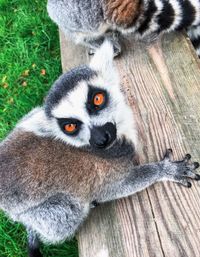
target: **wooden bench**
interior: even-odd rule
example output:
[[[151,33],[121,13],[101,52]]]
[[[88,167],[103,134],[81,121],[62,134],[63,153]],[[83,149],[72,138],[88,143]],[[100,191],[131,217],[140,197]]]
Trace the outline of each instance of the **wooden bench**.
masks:
[[[194,160],[200,160],[200,63],[188,38],[181,34],[171,34],[163,37],[162,40],[148,49],[141,43],[137,43],[132,39],[125,39],[124,44],[124,52],[121,58],[115,61],[121,77],[123,88],[129,103],[133,109],[139,133],[139,142],[138,159],[140,163],[151,162],[162,158],[165,148],[173,148],[175,158],[183,157],[185,153],[190,152]],[[78,235],[79,251],[79,257],[200,257],[200,183],[193,183],[191,190],[170,182],[157,184],[131,197],[102,205],[93,210],[89,218],[82,227]],[[60,33],[62,65],[64,71],[89,60],[84,48],[67,41]]]

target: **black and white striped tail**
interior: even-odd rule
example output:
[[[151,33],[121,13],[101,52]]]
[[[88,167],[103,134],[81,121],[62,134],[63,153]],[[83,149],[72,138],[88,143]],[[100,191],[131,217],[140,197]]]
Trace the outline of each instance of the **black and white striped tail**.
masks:
[[[200,56],[200,0],[143,0],[145,4],[145,8],[143,16],[144,18],[140,23],[137,29],[137,31],[141,37],[147,37],[153,35],[157,35],[162,32],[179,31],[185,29],[188,31],[188,34],[193,43],[193,44],[197,51],[198,56]]]
[[[193,45],[196,50],[197,54],[199,57],[200,59],[200,25],[196,26],[194,26],[189,29],[187,33],[191,40]]]

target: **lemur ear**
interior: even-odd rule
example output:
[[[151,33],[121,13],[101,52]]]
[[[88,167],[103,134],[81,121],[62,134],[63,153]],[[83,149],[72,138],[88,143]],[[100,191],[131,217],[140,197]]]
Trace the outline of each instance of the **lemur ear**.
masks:
[[[105,40],[103,44],[101,46],[96,52],[91,60],[90,65],[90,67],[96,71],[97,71],[104,73],[102,74],[107,73],[113,69],[113,64],[114,52],[112,44],[107,40]]]

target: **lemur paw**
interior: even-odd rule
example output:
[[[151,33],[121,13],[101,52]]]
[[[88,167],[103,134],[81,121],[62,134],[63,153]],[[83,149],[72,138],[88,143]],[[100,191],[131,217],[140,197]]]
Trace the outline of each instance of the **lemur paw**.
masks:
[[[188,180],[188,179],[192,179],[197,181],[200,180],[200,175],[195,173],[194,170],[195,170],[199,167],[199,163],[197,162],[190,162],[191,156],[190,154],[186,154],[183,160],[177,161],[171,161],[172,154],[172,150],[170,149],[169,148],[166,152],[166,153],[162,162],[163,164],[163,170],[164,174],[162,174],[164,180],[165,179],[170,180],[178,183],[181,184],[186,187],[190,188],[192,185]]]
[[[116,42],[112,40],[110,40],[113,46],[114,52],[114,57],[116,57],[120,55],[121,53],[121,47],[120,43],[116,41]],[[94,55],[97,49],[98,48],[89,48],[88,53],[88,55]]]

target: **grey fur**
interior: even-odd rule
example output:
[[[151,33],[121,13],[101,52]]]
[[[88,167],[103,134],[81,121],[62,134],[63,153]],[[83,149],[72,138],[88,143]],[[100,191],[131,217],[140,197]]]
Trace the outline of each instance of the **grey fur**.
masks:
[[[55,19],[61,21],[62,27],[64,30],[68,30],[72,32],[75,31],[75,32],[80,31],[89,32],[98,28],[103,19],[103,15],[100,1],[86,0],[88,1],[75,0],[77,1],[71,0],[53,0],[48,3],[48,10]],[[66,23],[67,20],[70,23]],[[54,7],[56,6],[57,8]]]
[[[105,38],[104,33],[107,29],[103,30],[102,32],[98,32],[102,25],[104,27],[104,19],[101,1],[94,0],[79,1],[81,0],[63,0],[59,1],[55,0],[51,0],[53,1],[48,1],[47,9],[50,16],[59,26],[64,33],[74,41],[77,43],[80,43],[90,48],[90,53],[93,54],[96,49],[100,47]],[[112,42],[115,47],[117,53],[121,52],[121,49],[115,32],[107,32],[106,38]]]
[[[74,235],[79,226],[83,223],[89,212],[91,204],[95,201],[98,203],[109,201],[130,195],[142,190],[155,183],[164,180],[169,180],[174,181],[189,187],[188,178],[198,180],[199,176],[192,172],[199,166],[193,163],[189,164],[188,160],[173,162],[167,157],[163,160],[159,162],[138,166],[134,166],[131,157],[123,157],[116,159],[107,159],[92,155],[85,150],[73,148],[53,139],[39,137],[29,132],[15,130],[8,139],[0,145],[0,173],[1,177],[0,184],[0,207],[7,212],[7,214],[15,220],[21,222],[30,229],[36,232],[40,239],[48,243],[58,243]]]
[[[48,0],[47,8],[49,15],[55,23],[56,22],[62,31],[75,42],[82,44],[90,48],[92,53],[97,49],[105,38],[108,38],[113,43],[115,50],[115,55],[119,54],[121,50],[119,40],[115,35],[115,31],[125,34],[133,34],[137,39],[142,40],[148,43],[153,41],[160,34],[167,32],[185,29],[188,30],[188,34],[192,41],[200,57],[200,11],[199,13],[200,3],[197,1],[181,1],[175,0],[171,1],[161,0],[157,1],[153,0],[136,0],[132,1],[114,0],[86,0],[82,1],[78,0]],[[130,8],[135,5],[131,13]]]
[[[25,226],[33,228],[39,234],[41,239],[45,242],[47,239],[47,242],[60,243],[66,239],[72,237],[79,226],[88,214],[88,211],[86,211],[87,206],[83,204],[75,198],[65,192],[66,193],[58,193],[50,197],[46,200],[38,205],[31,208],[17,215],[17,220],[20,220]]]

